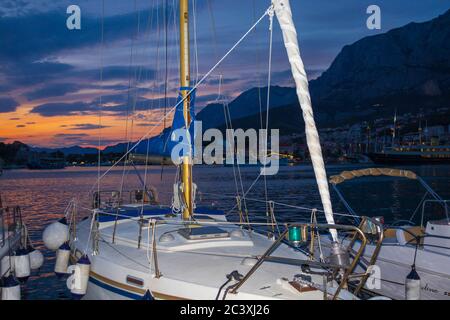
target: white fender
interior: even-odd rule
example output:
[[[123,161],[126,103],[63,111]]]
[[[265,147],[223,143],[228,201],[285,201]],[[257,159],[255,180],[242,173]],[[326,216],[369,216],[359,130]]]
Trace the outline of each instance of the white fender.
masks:
[[[416,270],[414,265],[413,264],[411,271],[406,278],[405,283],[405,296],[406,300],[420,300],[421,286],[421,280],[419,275]]]
[[[86,255],[81,257],[78,261],[76,265],[72,265],[68,267],[67,272],[71,274],[68,279],[66,283],[71,292],[74,299],[81,299],[86,293],[89,280],[90,266],[90,261]]]
[[[56,260],[54,270],[55,274],[59,277],[61,277],[67,273],[70,256],[70,247],[66,241],[65,243],[61,245],[57,252],[56,256]]]
[[[17,279],[22,283],[27,281],[31,273],[30,258],[28,250],[24,249],[18,249],[14,257],[14,263],[15,267],[14,272]]]
[[[72,275],[70,275],[67,279],[66,282],[67,287],[71,292],[76,286],[75,281],[77,280],[75,279],[80,279],[80,272],[81,272],[80,268],[76,265],[70,265],[67,269],[67,273]],[[76,284],[79,285],[79,283]]]
[[[37,270],[41,268],[44,262],[44,256],[38,249],[32,248],[29,249],[30,262],[30,266],[31,270]]]
[[[19,281],[17,281],[12,274],[7,277],[3,278],[1,289],[1,300],[21,300],[21,290]]]
[[[61,245],[69,239],[69,230],[66,218],[63,218],[53,223],[46,227],[43,233],[43,241],[46,247],[50,250],[56,251]]]

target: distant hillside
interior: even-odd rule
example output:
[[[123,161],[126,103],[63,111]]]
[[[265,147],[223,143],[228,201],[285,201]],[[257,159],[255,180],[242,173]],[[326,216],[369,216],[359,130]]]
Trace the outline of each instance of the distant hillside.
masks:
[[[260,109],[263,110],[263,123],[265,123],[265,115],[267,96],[267,87],[265,88],[253,88],[244,92],[235,99],[230,102],[228,106],[231,118],[234,119],[252,118],[255,114],[259,116],[253,121],[251,127],[259,128],[261,122],[259,117]],[[203,129],[212,128],[221,128],[225,123],[225,118],[223,104],[211,104],[207,106],[197,114],[196,119],[203,121]],[[271,88],[271,99],[270,108],[272,109],[289,105],[295,104],[297,100],[296,92],[294,88],[290,88],[275,86]]]
[[[367,37],[343,48],[331,65],[329,69],[318,78],[310,82],[310,87],[315,117],[320,127],[331,126],[338,126],[393,114],[396,107],[400,113],[418,111],[421,107],[428,110],[443,107],[450,107],[450,10],[440,16],[427,22],[410,24],[379,35]],[[303,132],[304,125],[296,94],[295,88],[273,86],[271,92],[269,127],[280,129],[282,135],[294,132]],[[260,128],[262,122],[265,128],[267,88],[254,88],[244,92],[228,104],[233,128]],[[197,119],[202,120],[204,129],[213,128],[226,129],[223,104],[210,104],[197,114]],[[142,153],[159,154],[169,152],[163,147],[170,131],[166,131],[163,135],[143,141],[135,151]],[[65,154],[93,154],[98,152],[95,148],[78,147],[51,149],[34,148],[34,150],[52,152],[59,150]],[[123,153],[127,148],[126,142],[105,148],[104,153]]]
[[[401,112],[414,112],[421,108],[450,107],[450,11],[430,21],[422,23],[411,23],[383,34],[364,38],[351,45],[345,46],[333,62],[328,70],[317,79],[310,82],[310,88],[316,120],[323,126],[336,126],[354,121],[369,120],[382,116],[392,115],[395,107]],[[228,105],[234,126],[252,127],[256,128],[260,127],[260,100],[262,101],[263,123],[265,123],[265,105],[267,88],[258,89],[254,88],[243,93]],[[296,131],[295,123],[301,115],[294,88],[272,87],[270,121],[272,127],[278,127],[283,132]],[[226,126],[222,105],[207,105],[196,117],[202,121],[205,128],[215,127],[220,128]],[[300,121],[299,128],[303,127]]]
[[[318,79],[311,81],[310,86],[313,99],[317,112],[324,113],[339,121],[339,114],[348,115],[370,109],[374,112],[378,111],[373,105],[381,105],[381,109],[390,110],[395,106],[410,111],[422,107],[431,108],[450,104],[450,10],[444,14],[430,21],[422,23],[411,23],[403,27],[394,29],[384,34],[364,38],[351,45],[344,47],[327,71],[322,74]]]
[[[89,148],[77,146],[71,146],[73,147],[52,148],[45,148],[35,147],[31,148],[32,151],[39,152],[43,152],[50,153],[58,151],[62,152],[64,155],[77,154],[85,155],[86,154],[95,154],[99,151],[95,148]]]

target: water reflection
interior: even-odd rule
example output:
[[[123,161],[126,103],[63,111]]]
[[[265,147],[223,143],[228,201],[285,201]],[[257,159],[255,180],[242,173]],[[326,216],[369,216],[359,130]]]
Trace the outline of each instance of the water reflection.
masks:
[[[29,228],[31,238],[46,257],[46,262],[38,276],[31,277],[24,292],[25,299],[69,299],[64,280],[58,280],[53,273],[54,253],[44,249],[41,240],[42,229],[49,223],[60,217],[69,201],[75,197],[85,207],[90,208],[91,202],[88,193],[94,184],[98,173],[96,168],[68,168],[63,170],[49,171],[34,171],[22,170],[6,171],[0,180],[0,190],[7,205],[18,204],[22,206],[24,218]],[[387,221],[410,218],[425,191],[417,182],[404,179],[397,179],[382,177],[367,177],[339,185],[348,202],[359,215],[384,215]],[[239,178],[235,180],[232,168],[214,167],[199,167],[194,170],[194,178],[200,192],[197,199],[204,205],[212,205],[227,211],[235,206],[236,185],[246,191],[258,176],[259,168],[241,167],[242,187]],[[297,166],[295,167],[282,167],[278,175],[273,177],[267,177],[268,199],[292,205],[314,208],[320,208],[320,200],[311,166]],[[450,166],[429,166],[427,167],[405,167],[416,172],[436,191],[445,199],[450,199]],[[175,178],[175,169],[166,167],[161,181],[161,168],[156,166],[148,168],[147,181],[158,189],[161,202],[171,203],[172,184]],[[126,189],[141,189],[140,181],[131,169],[124,174],[123,168],[114,168],[101,182],[101,190],[116,189],[123,183]],[[255,219],[265,219],[266,205],[252,200],[265,200],[264,182],[262,177],[249,192],[246,204],[250,215]],[[309,219],[309,212],[302,212],[294,208],[276,206],[275,211],[278,221]],[[345,170],[357,169],[357,166],[328,166],[328,174],[333,175]],[[335,212],[345,212],[335,193],[331,190]],[[144,168],[138,168],[142,178],[145,174]],[[415,221],[420,221],[418,213]]]

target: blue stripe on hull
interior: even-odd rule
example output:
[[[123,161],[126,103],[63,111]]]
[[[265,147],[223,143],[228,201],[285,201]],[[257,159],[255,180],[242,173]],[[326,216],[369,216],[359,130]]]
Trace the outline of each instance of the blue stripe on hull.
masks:
[[[136,300],[142,300],[143,297],[137,294],[132,293],[122,289],[112,286],[90,276],[89,281],[92,283],[104,289],[125,297],[129,299]]]

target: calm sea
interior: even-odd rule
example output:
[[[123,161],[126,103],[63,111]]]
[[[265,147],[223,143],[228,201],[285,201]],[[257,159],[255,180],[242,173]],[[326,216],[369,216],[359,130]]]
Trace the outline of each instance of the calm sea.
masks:
[[[45,255],[46,261],[39,274],[33,275],[23,289],[23,299],[70,299],[63,280],[58,280],[53,272],[54,254],[43,247],[41,239],[43,229],[48,224],[61,217],[69,201],[75,197],[85,208],[90,206],[89,192],[98,177],[97,168],[78,168],[50,171],[40,171],[18,170],[6,171],[0,179],[0,192],[7,205],[20,205],[33,242]],[[247,195],[247,208],[253,220],[265,219],[265,203],[257,201],[266,199],[265,185],[267,185],[267,199],[291,205],[312,208],[320,208],[320,201],[312,169],[308,166],[281,167],[277,176],[267,177],[266,182],[262,177],[254,183],[260,169],[253,167],[242,168],[236,180],[231,167],[195,167],[194,178],[198,188],[197,202],[228,211],[234,207],[236,188],[246,191],[253,185]],[[387,222],[410,218],[425,193],[425,189],[416,181],[379,177],[370,177],[351,181],[341,185],[340,189],[353,209],[360,215],[383,216]],[[450,166],[423,166],[419,167],[402,167],[415,171],[444,199],[450,199]],[[175,179],[175,168],[165,167],[161,178],[161,168],[156,166],[146,169],[142,167],[137,168],[140,176],[158,189],[161,203],[170,203],[172,186]],[[115,190],[123,184],[124,189],[140,189],[140,181],[134,169],[114,168],[101,182],[101,190]],[[275,213],[278,221],[310,219],[310,212],[290,207],[275,206]],[[329,176],[345,170],[357,169],[362,166],[327,166]],[[345,213],[344,207],[340,204],[335,192],[331,189],[334,211]],[[444,214],[442,210],[435,210],[433,214],[426,218],[443,218]],[[415,222],[420,221],[420,209],[415,218]]]

